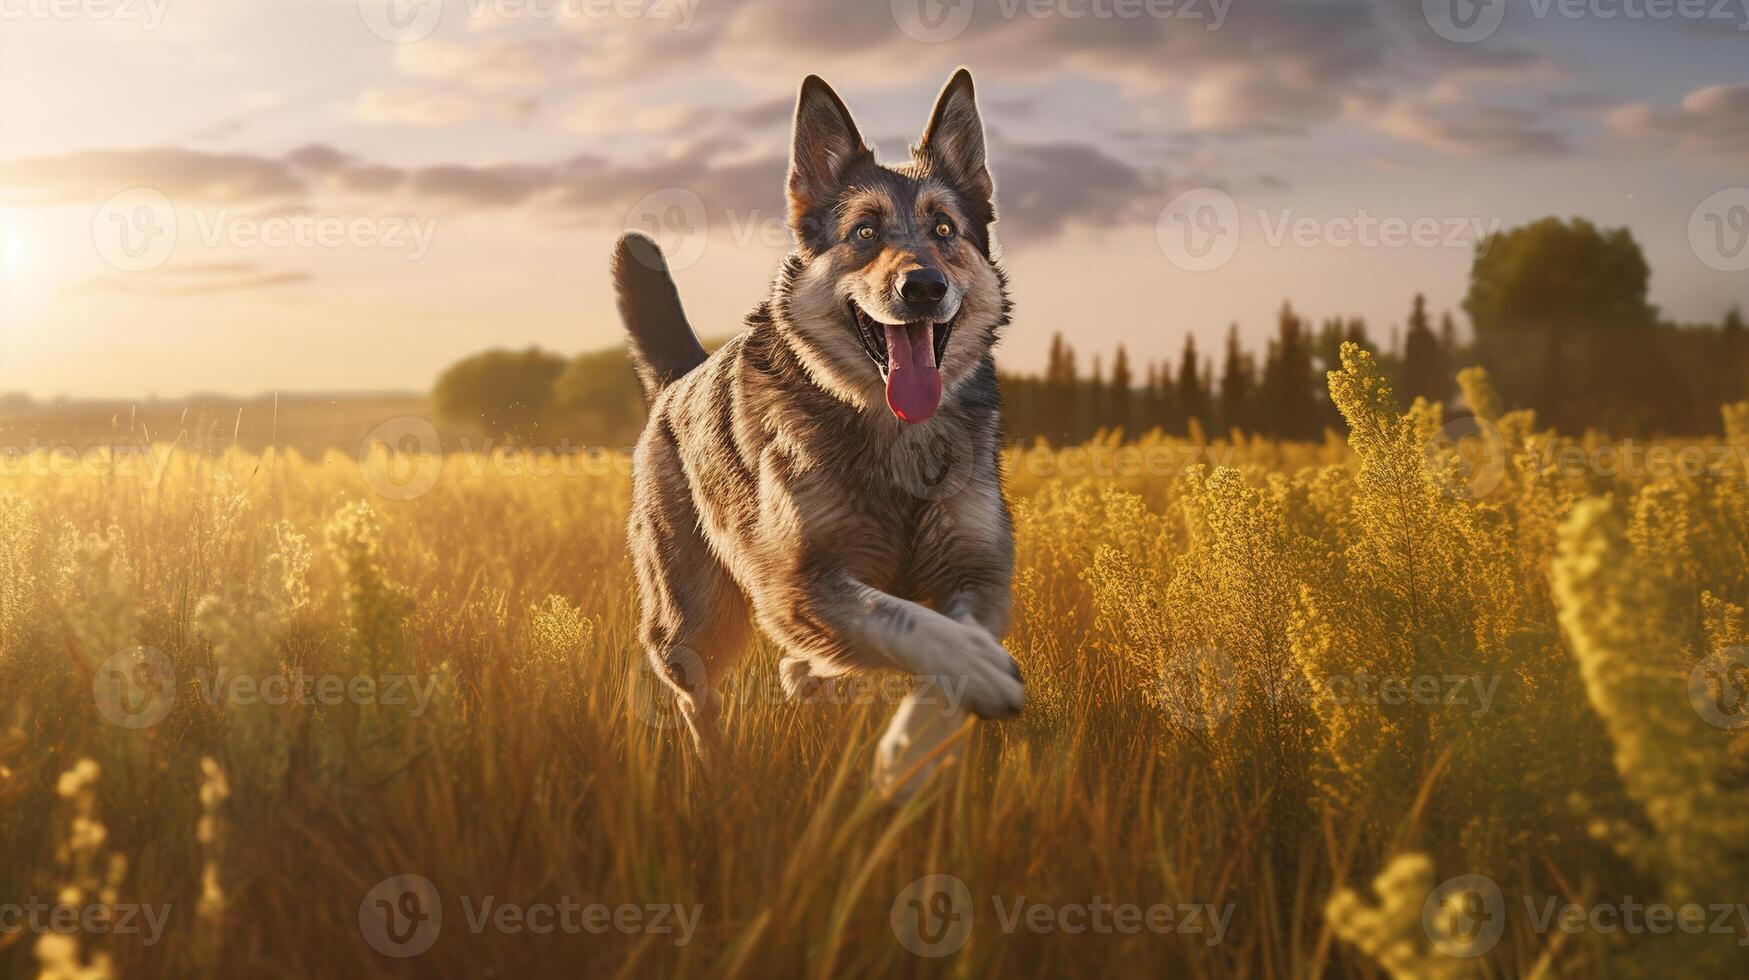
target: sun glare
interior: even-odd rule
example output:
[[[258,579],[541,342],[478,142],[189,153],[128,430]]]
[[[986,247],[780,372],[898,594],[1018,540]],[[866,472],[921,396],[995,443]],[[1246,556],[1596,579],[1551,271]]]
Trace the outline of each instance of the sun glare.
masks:
[[[0,271],[9,279],[21,279],[26,269],[26,248],[24,236],[20,223],[12,213],[0,213]]]

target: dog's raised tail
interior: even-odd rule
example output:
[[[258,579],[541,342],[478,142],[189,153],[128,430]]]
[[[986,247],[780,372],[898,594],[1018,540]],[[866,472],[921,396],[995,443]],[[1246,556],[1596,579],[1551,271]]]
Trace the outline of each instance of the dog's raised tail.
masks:
[[[639,233],[626,233],[619,238],[612,257],[612,273],[617,296],[617,305],[628,334],[630,357],[644,390],[646,402],[652,401],[662,390],[705,361],[707,355],[686,318],[671,274],[657,244]]]

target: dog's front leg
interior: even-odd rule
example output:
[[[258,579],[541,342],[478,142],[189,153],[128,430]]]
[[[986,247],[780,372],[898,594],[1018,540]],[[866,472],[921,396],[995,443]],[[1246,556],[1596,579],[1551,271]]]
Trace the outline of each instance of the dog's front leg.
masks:
[[[1025,694],[1018,666],[989,629],[968,611],[956,618],[872,588],[847,575],[827,575],[802,588],[797,602],[764,602],[760,617],[767,630],[786,646],[791,657],[810,662],[822,677],[852,669],[895,669],[915,676],[918,685],[901,703],[877,749],[875,783],[897,799],[909,798],[950,753],[936,754],[936,750],[959,730],[969,713],[989,718],[1009,717],[1019,711]]]
[[[1006,634],[1010,622],[1011,606],[1011,591],[1006,583],[977,586],[967,586],[954,593],[943,606],[943,613],[957,621],[981,627],[999,639]]]
[[[762,625],[794,655],[812,661],[823,677],[853,669],[891,669],[914,675],[923,686],[932,686],[952,704],[986,718],[1007,718],[1019,712],[1025,694],[1017,665],[995,637],[983,626],[954,619],[921,605],[872,588],[848,575],[830,574],[792,590],[764,596],[759,612]]]
[[[876,780],[895,800],[907,800],[924,785],[938,767],[956,762],[961,752],[961,744],[944,750],[940,747],[958,734],[970,715],[961,701],[934,681],[921,682],[899,705],[877,747]],[[956,592],[941,610],[950,619],[1000,638],[1008,627],[1010,602],[1008,588],[994,585],[987,587],[968,587]]]

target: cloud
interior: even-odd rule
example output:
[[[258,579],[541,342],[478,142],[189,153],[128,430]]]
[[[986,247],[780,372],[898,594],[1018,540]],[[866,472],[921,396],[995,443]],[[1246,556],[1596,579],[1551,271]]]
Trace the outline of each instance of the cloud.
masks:
[[[1400,140],[1458,157],[1513,156],[1547,156],[1565,154],[1573,149],[1568,138],[1559,131],[1543,124],[1538,113],[1509,107],[1440,103],[1406,96],[1386,97],[1375,94],[1350,95],[1344,106],[1349,122],[1370,127]]]
[[[0,161],[0,191],[17,204],[50,205],[101,201],[123,190],[150,186],[171,197],[225,203],[283,199],[301,192],[303,183],[286,161],[242,154],[219,154],[169,147],[143,150],[88,150],[67,154]]]
[[[367,91],[359,107],[370,122],[448,126],[473,121],[484,110],[461,93],[521,93],[561,105],[556,124],[587,135],[684,133],[698,127],[779,126],[790,117],[792,94],[742,109],[712,107],[713,98],[674,90],[675,80],[704,76],[729,91],[768,91],[772,80],[824,70],[837,77],[859,77],[898,91],[940,79],[962,62],[993,83],[1051,83],[1071,79],[1102,84],[1116,95],[1096,94],[1140,119],[1158,119],[1163,107],[1181,105],[1190,131],[1234,139],[1305,135],[1316,125],[1353,122],[1349,100],[1373,92],[1447,88],[1460,100],[1462,83],[1524,83],[1556,76],[1548,57],[1502,43],[1452,46],[1431,34],[1418,9],[1411,14],[1376,0],[1322,0],[1316,3],[1239,3],[1223,0],[1124,5],[1003,0],[970,4],[964,29],[947,43],[924,43],[905,31],[910,0],[769,0],[759,3],[707,3],[690,6],[684,31],[661,11],[677,12],[685,2],[631,4],[646,16],[554,16],[555,24],[506,17],[476,18],[472,35],[404,45],[395,54],[403,88]],[[1559,136],[1485,112],[1472,119],[1407,119],[1385,132],[1443,152],[1553,152]],[[595,9],[579,5],[552,5],[552,11]],[[920,12],[937,0],[914,0]]]
[[[698,196],[711,223],[726,225],[783,219],[782,184],[788,158],[774,146],[759,152],[731,139],[700,138],[663,157],[631,163],[587,154],[548,164],[394,166],[361,159],[324,144],[306,144],[278,157],[209,154],[186,150],[104,151],[0,162],[0,180],[17,203],[96,204],[124,188],[147,186],[163,190],[180,208],[217,204],[282,208],[290,203],[363,214],[402,208],[425,214],[484,210],[517,211],[537,225],[620,227],[641,199],[680,189]],[[1137,168],[1090,144],[1072,141],[1022,142],[993,137],[1003,237],[1010,245],[1046,239],[1076,224],[1098,227],[1151,217],[1151,209],[1166,197],[1166,176]]]
[[[248,292],[271,288],[305,284],[314,280],[310,273],[301,271],[270,272],[255,262],[222,262],[166,266],[152,277],[121,273],[105,273],[86,280],[79,288],[140,296],[184,296],[220,293]]]
[[[999,226],[1004,242],[1037,240],[1057,234],[1072,224],[1099,227],[1151,219],[1150,204],[1155,212],[1166,199],[1164,177],[1146,174],[1088,144],[1067,142],[1026,144],[995,140],[991,149],[1001,164],[997,167]]]
[[[575,45],[564,39],[538,40],[483,38],[467,42],[455,42],[430,37],[419,43],[400,45],[396,53],[396,68],[408,77],[457,83],[480,91],[497,92],[546,86],[576,55]]]
[[[1605,122],[1614,133],[1632,139],[1658,140],[1673,144],[1681,151],[1698,156],[1740,159],[1749,156],[1749,83],[1707,86],[1688,93],[1676,109],[1661,109],[1647,103],[1632,103],[1618,107],[1606,115]]]
[[[371,88],[361,92],[355,106],[355,114],[363,121],[383,125],[402,125],[424,127],[446,127],[472,122],[482,114],[482,107],[479,101],[469,96],[414,86],[398,86],[392,89]]]

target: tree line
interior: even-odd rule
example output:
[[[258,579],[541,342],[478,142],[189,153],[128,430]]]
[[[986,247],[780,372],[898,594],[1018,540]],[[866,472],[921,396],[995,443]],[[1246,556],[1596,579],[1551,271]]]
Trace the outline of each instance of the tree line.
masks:
[[[1217,358],[1187,334],[1178,355],[1137,361],[1125,347],[1086,359],[1059,333],[1053,337],[1043,374],[1003,373],[1000,377],[1009,439],[1085,440],[1102,430],[1137,435],[1156,429],[1172,434],[1240,432],[1308,441],[1342,425],[1324,384],[1324,372],[1337,367],[1340,344],[1350,340],[1371,350],[1401,396],[1451,402],[1457,369],[1474,364],[1487,367],[1507,405],[1535,409],[1542,423],[1573,434],[1593,429],[1623,437],[1717,432],[1719,405],[1749,398],[1749,333],[1736,306],[1717,323],[1671,323],[1647,301],[1650,269],[1628,229],[1602,229],[1583,219],[1546,218],[1490,237],[1477,247],[1462,308],[1471,325],[1463,339],[1449,310],[1435,319],[1419,293],[1381,347],[1362,318],[1328,317],[1315,322],[1284,302],[1263,351],[1247,350],[1234,323]],[[582,445],[629,445],[643,421],[642,399],[623,350],[617,348],[567,357],[533,348],[490,351],[465,359],[442,373],[433,395],[444,417],[524,442]]]

